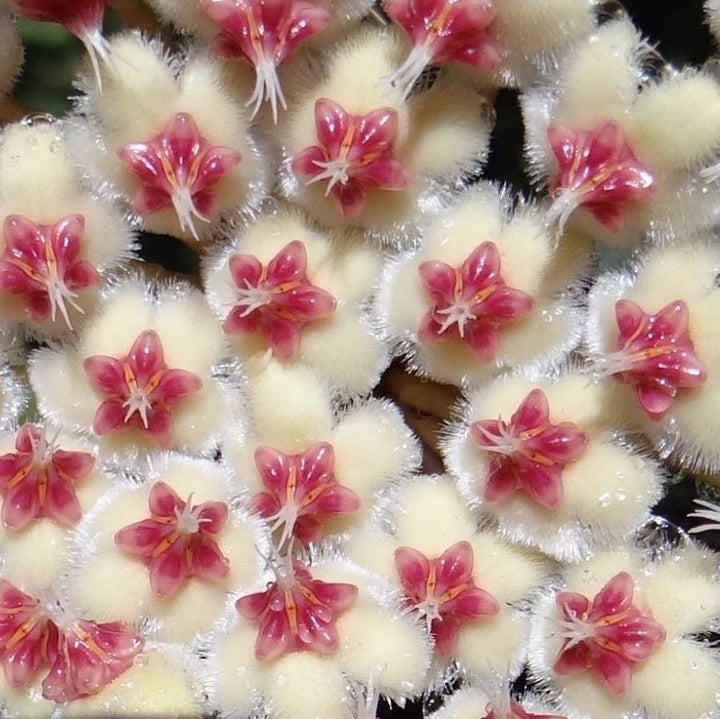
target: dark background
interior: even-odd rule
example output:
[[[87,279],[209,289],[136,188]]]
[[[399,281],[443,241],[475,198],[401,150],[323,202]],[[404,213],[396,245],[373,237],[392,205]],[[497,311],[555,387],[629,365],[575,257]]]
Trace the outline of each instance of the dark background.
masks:
[[[15,98],[30,111],[39,111],[62,114],[71,107],[72,81],[82,54],[81,44],[57,26],[21,21],[20,26],[26,49],[26,62],[15,93]],[[632,19],[668,62],[678,67],[690,66],[699,67],[710,57],[718,53],[716,42],[704,23],[702,0],[624,0],[623,4]],[[490,159],[484,173],[485,178],[510,184],[519,191],[529,194],[531,189],[523,168],[523,128],[516,93],[512,91],[501,91],[496,102],[497,124],[493,137]],[[174,272],[195,276],[198,268],[198,257],[181,243],[170,238],[141,237],[143,258]],[[688,528],[687,514],[693,509],[693,500],[697,495],[697,486],[691,478],[680,476],[673,484],[667,496],[656,509],[657,513],[676,525]],[[379,716],[383,719],[422,719],[421,704],[413,704],[404,709],[382,705]],[[107,30],[112,31],[123,25],[113,10],[108,13]],[[442,697],[430,697],[425,701],[431,706],[442,704]],[[715,542],[715,548],[720,550],[720,542]]]

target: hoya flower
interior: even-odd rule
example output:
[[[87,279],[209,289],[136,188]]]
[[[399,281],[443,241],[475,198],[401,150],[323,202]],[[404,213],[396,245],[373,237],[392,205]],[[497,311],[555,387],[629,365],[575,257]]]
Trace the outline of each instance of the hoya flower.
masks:
[[[720,256],[710,243],[701,238],[685,245],[654,250],[639,257],[628,270],[603,275],[591,293],[588,338],[590,361],[606,394],[606,412],[617,424],[644,431],[664,455],[671,453],[686,466],[713,471],[720,463],[713,431],[717,405],[717,374],[720,367],[720,354],[715,344],[714,319],[720,303],[716,281]]]
[[[3,9],[0,13],[0,97],[4,96],[10,90],[22,64],[23,58],[23,50],[21,40],[8,9]]]
[[[380,80],[392,70],[397,44],[391,35],[362,29],[325,58],[325,72],[316,83],[298,96],[296,112],[282,119],[275,133],[287,159],[283,187],[288,198],[305,208],[313,217],[327,224],[359,227],[396,242],[410,231],[406,221],[412,213],[425,210],[440,188],[449,186],[452,181],[476,170],[486,155],[490,126],[482,111],[484,99],[454,78],[442,78],[427,92],[406,101],[400,89],[390,89]]]
[[[109,46],[102,33],[105,12],[110,0],[11,0],[11,6],[22,15],[31,20],[57,23],[63,26],[82,41],[88,53],[99,84],[101,80],[100,63],[109,63],[110,57]]]
[[[40,336],[56,336],[74,329],[96,308],[101,286],[106,278],[129,258],[133,243],[130,230],[117,210],[93,198],[84,187],[63,128],[57,123],[34,122],[9,125],[0,136],[0,163],[7,168],[0,178],[0,316],[7,324]]]
[[[218,220],[230,213],[254,206],[264,194],[264,169],[243,112],[224,83],[221,68],[215,60],[201,54],[176,60],[173,67],[159,42],[148,43],[132,33],[115,37],[111,43],[114,60],[113,70],[104,74],[104,90],[101,94],[88,88],[89,100],[83,109],[88,121],[80,138],[87,144],[94,133],[99,133],[105,152],[87,155],[99,179],[109,180],[117,192],[130,202],[143,228],[156,233],[173,235],[189,241],[204,241],[210,238]]]
[[[77,560],[68,580],[70,599],[84,613],[103,618],[112,616],[127,622],[147,621],[154,629],[154,639],[185,642],[211,630],[231,591],[254,583],[261,572],[261,560],[254,547],[267,545],[257,523],[231,508],[237,488],[222,467],[210,461],[174,455],[156,456],[140,477],[142,485],[120,485],[105,496],[79,527],[74,539]],[[123,588],[109,598],[107,590],[108,581]]]
[[[31,379],[45,414],[54,417],[59,425],[94,434],[108,451],[137,453],[156,448],[182,447],[208,453],[214,446],[218,431],[231,417],[235,400],[235,391],[228,380],[233,368],[221,366],[226,352],[221,330],[199,292],[181,284],[160,288],[131,280],[108,292],[98,313],[87,326],[76,344],[62,349],[44,349],[35,353],[32,360]],[[122,457],[122,467],[127,468],[127,454]],[[67,382],[57,383],[58,376],[64,376]],[[192,333],[193,343],[187,343],[188,333]]]
[[[439,710],[429,715],[431,719],[567,719],[555,713],[544,701],[533,695],[527,695],[519,699],[512,696],[505,686],[501,692],[487,692],[478,688],[464,688],[454,693]]]
[[[480,514],[495,520],[501,533],[509,539],[539,549],[563,561],[580,562],[597,548],[630,536],[647,521],[651,509],[662,496],[662,474],[659,467],[617,436],[612,418],[607,413],[602,390],[587,377],[573,370],[553,380],[517,375],[498,380],[469,394],[460,419],[452,428],[443,448],[448,468],[457,476],[464,497]]]
[[[416,440],[404,423],[397,408],[385,401],[374,399],[358,402],[336,413],[329,390],[312,371],[302,367],[288,368],[274,361],[265,367],[251,369],[248,394],[248,432],[243,438],[230,426],[222,446],[223,457],[243,485],[246,507],[266,521],[279,547],[284,548],[295,539],[295,546],[309,545],[329,537],[340,536],[372,515],[375,497],[393,482],[411,473],[419,465],[419,448]]]
[[[420,626],[399,610],[389,598],[387,586],[346,561],[338,559],[305,563],[288,558],[271,560],[272,574],[256,593],[242,594],[226,618],[226,628],[215,636],[209,662],[212,691],[210,705],[224,716],[249,713],[253,708],[260,708],[276,719],[311,719],[318,716],[344,717],[354,696],[381,694],[399,701],[422,692],[430,659],[430,646]]]
[[[246,105],[252,108],[252,117],[256,116],[264,103],[269,103],[273,119],[277,122],[279,111],[288,107],[281,72],[288,65],[292,66],[305,47],[318,45],[324,38],[333,36],[343,25],[361,18],[373,4],[369,0],[150,0],[160,13],[180,28],[206,38],[211,38],[214,52],[221,57],[238,60],[252,72],[255,78],[247,80],[249,98]]]
[[[488,85],[526,84],[537,78],[541,70],[546,72],[557,64],[558,56],[589,35],[595,26],[594,2],[587,0],[575,3],[559,2],[518,4],[508,0],[431,0],[424,2],[413,0],[382,0],[383,8],[406,36],[410,48],[402,65],[387,78],[408,96],[426,68],[452,66],[465,69]]]
[[[545,227],[541,211],[529,205],[510,214],[508,199],[493,186],[484,184],[463,194],[452,206],[429,222],[419,248],[399,258],[387,266],[376,309],[397,349],[418,372],[443,383],[465,385],[491,377],[500,369],[507,366],[548,367],[560,361],[579,342],[580,314],[572,299],[571,286],[579,281],[589,262],[589,244],[573,234],[555,243]]]
[[[679,719],[691,716],[710,715],[718,709],[716,689],[718,662],[711,646],[700,638],[720,615],[717,587],[717,559],[690,542],[683,547],[665,552],[655,561],[645,563],[635,547],[624,547],[600,554],[588,562],[565,569],[563,590],[548,595],[537,608],[533,623],[530,663],[532,677],[543,682],[551,681],[558,688],[560,708],[570,716],[599,716],[615,719],[638,712],[662,719]],[[682,608],[675,601],[677,586],[683,589]]]
[[[0,555],[3,561],[3,576],[34,594],[46,590],[62,574],[71,533],[95,503],[110,488],[110,481],[97,460],[97,448],[86,440],[58,430],[49,424],[24,424],[18,428],[0,432],[0,502],[2,506],[0,533]]]
[[[608,245],[624,248],[637,244],[647,236],[656,239],[675,238],[689,231],[708,226],[713,222],[714,193],[705,193],[700,175],[720,148],[720,87],[707,72],[689,71],[660,73],[659,79],[651,81],[642,71],[650,51],[630,21],[626,18],[605,23],[587,44],[578,46],[548,82],[527,93],[523,99],[527,133],[527,150],[532,169],[538,180],[549,188],[552,202],[548,211],[548,223],[561,229],[566,225],[589,234]]]
[[[386,577],[396,588],[406,612],[417,617],[433,640],[435,652],[434,675],[437,679],[454,659],[464,671],[476,676],[499,675],[513,680],[522,670],[530,626],[522,609],[523,601],[529,599],[550,570],[549,563],[526,550],[509,545],[489,530],[477,530],[476,523],[449,476],[433,477],[423,476],[403,483],[385,504],[387,508],[384,525],[391,529],[392,535],[372,525],[351,533],[348,550],[352,559],[361,565]]]
[[[233,244],[207,264],[205,277],[208,299],[221,320],[229,340],[242,359],[247,360],[269,350],[283,362],[310,366],[340,389],[352,394],[367,392],[376,384],[388,361],[386,349],[367,315],[367,304],[373,295],[382,261],[381,253],[347,235],[341,239],[311,227],[301,214],[288,208],[283,208],[242,230]],[[345,351],[348,346],[353,346],[352,354]]]

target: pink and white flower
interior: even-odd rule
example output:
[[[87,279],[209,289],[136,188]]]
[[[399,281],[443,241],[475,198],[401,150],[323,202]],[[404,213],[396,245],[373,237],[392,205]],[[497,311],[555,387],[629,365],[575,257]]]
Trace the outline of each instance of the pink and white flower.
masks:
[[[194,118],[188,113],[177,113],[169,121],[163,130],[151,140],[128,143],[119,148],[118,154],[121,159],[135,175],[140,184],[134,199],[135,210],[142,216],[151,215],[169,207],[174,207],[182,232],[188,231],[199,241],[195,219],[208,223],[215,219],[219,211],[215,187],[221,179],[241,162],[242,154],[235,149],[213,145],[201,132]]]
[[[72,328],[68,305],[83,315],[85,310],[76,301],[79,292],[99,284],[98,271],[82,257],[82,243],[85,230],[85,218],[80,215],[71,215],[52,225],[39,225],[24,217],[13,215],[6,217],[3,230],[5,249],[0,259],[0,292],[18,297],[23,304],[30,320],[35,323],[44,323],[50,318],[54,323],[59,312],[68,327]]]
[[[86,358],[82,364],[88,378],[99,394],[105,398],[96,413],[93,426],[95,433],[101,436],[123,429],[130,428],[141,432],[157,445],[167,447],[173,443],[172,408],[183,402],[186,398],[201,389],[202,381],[198,376],[185,370],[170,369],[165,362],[160,336],[153,330],[146,330],[139,335],[126,355],[120,358],[96,356]]]
[[[264,100],[270,102],[274,120],[278,118],[278,105],[287,110],[287,104],[277,72],[279,66],[289,58],[303,42],[326,29],[331,19],[330,11],[311,0],[204,0],[202,8],[219,26],[221,30],[215,40],[216,51],[225,56],[242,58],[254,67],[256,75],[256,85],[252,96],[246,105],[253,106],[253,117],[257,114]]]
[[[464,342],[472,353],[483,362],[492,362],[497,354],[499,342],[499,330],[503,325],[516,322],[529,313],[533,307],[533,299],[526,293],[506,285],[501,272],[501,261],[497,246],[492,242],[484,242],[473,251],[460,267],[454,268],[441,261],[424,261],[418,269],[425,290],[434,303],[425,316],[418,331],[418,341],[423,342],[458,340]]]
[[[149,500],[150,518],[127,526],[116,533],[115,540],[118,549],[141,559],[148,565],[152,590],[161,598],[169,597],[179,592],[190,578],[195,577],[206,581],[221,582],[230,575],[228,559],[223,555],[216,538],[225,526],[228,516],[228,505],[222,502],[206,502],[199,505],[192,505],[192,494],[187,502],[183,501],[172,488],[162,481],[153,485]]]
[[[255,464],[265,487],[263,491],[253,497],[250,503],[250,509],[272,523],[272,530],[282,530],[279,546],[284,546],[294,536],[304,545],[318,540],[322,535],[322,525],[324,520],[330,517],[355,512],[360,508],[361,501],[357,494],[348,488],[341,485],[335,475],[335,453],[331,444],[323,442],[311,446],[302,453],[289,455],[268,447],[258,448],[255,452]]]
[[[535,389],[525,399],[509,420],[484,420],[473,423],[470,429],[473,438],[484,452],[490,453],[493,457],[483,495],[488,502],[499,502],[520,490],[544,507],[555,508],[563,501],[562,473],[565,467],[577,459],[585,450],[588,443],[588,435],[572,422],[552,423],[550,419],[550,407],[546,396],[540,389]]]
[[[464,623],[494,616],[501,610],[497,602],[487,591],[475,585],[473,577],[473,567],[474,559],[472,546],[467,542],[458,542],[436,558],[429,559],[422,553],[409,547],[400,547],[394,552],[395,563],[408,606],[425,618],[429,631],[434,638],[437,652],[443,657],[450,657],[455,653],[460,626]]]
[[[273,661],[285,654],[301,651],[310,651],[322,654],[331,654],[338,648],[339,638],[336,623],[337,617],[353,605],[358,595],[358,588],[352,584],[342,583],[328,583],[315,579],[309,569],[299,561],[288,559],[286,567],[275,568],[276,578],[265,591],[241,597],[236,604],[237,611],[244,617],[259,624],[255,653],[257,659],[264,662]]]
[[[562,675],[591,670],[612,694],[621,694],[626,692],[630,684],[635,666],[647,660],[666,639],[665,630],[655,621],[650,612],[633,604],[634,584],[632,577],[626,571],[613,576],[592,601],[580,594],[564,592],[557,597],[557,605],[561,618],[559,622],[565,642],[554,664],[554,671]]]
[[[624,216],[628,208],[650,197],[654,191],[656,183],[652,172],[639,161],[626,141],[622,128],[615,122],[609,121],[589,131],[577,130],[559,123],[550,124],[547,131],[548,139],[558,167],[558,172],[551,184],[552,195],[555,199],[548,216],[549,223],[558,222],[561,232],[572,213],[579,207],[593,214],[594,218],[611,232],[618,232],[623,228]]]
[[[311,283],[308,278],[307,252],[302,242],[294,240],[279,251],[267,265],[263,265],[255,256],[235,254],[229,259],[229,269],[236,286],[237,302],[225,320],[224,329],[229,334],[243,334],[260,332],[274,352],[283,360],[293,360],[299,351],[302,331],[305,325],[324,319],[335,311],[337,304],[335,299],[327,292]]]
[[[402,66],[389,78],[407,97],[426,67],[456,62],[490,72],[498,67],[501,59],[495,32],[496,8],[492,0],[383,0],[383,7],[390,17],[405,31],[413,47]]]
[[[12,530],[19,530],[41,517],[49,517],[67,528],[74,525],[82,518],[82,510],[75,491],[75,484],[86,478],[95,465],[94,455],[85,452],[67,451],[60,448],[53,439],[48,438],[43,427],[27,424],[18,431],[15,443],[16,451],[0,456],[0,494],[3,499],[2,519],[5,527]]]
[[[307,184],[326,183],[326,196],[333,195],[344,218],[352,220],[362,213],[368,194],[377,190],[400,191],[407,189],[410,179],[407,170],[394,154],[399,120],[397,111],[391,108],[381,108],[362,116],[352,114],[331,99],[321,98],[315,102],[315,121],[318,144],[301,150],[293,159],[292,166],[294,173],[305,180]]]

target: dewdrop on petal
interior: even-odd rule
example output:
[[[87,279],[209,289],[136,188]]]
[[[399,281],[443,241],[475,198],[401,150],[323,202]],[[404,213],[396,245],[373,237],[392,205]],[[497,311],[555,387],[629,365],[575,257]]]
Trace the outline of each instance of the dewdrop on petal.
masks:
[[[76,343],[63,348],[38,350],[31,358],[31,381],[40,401],[42,414],[54,417],[58,425],[94,433],[107,454],[117,453],[114,460],[127,468],[128,458],[156,448],[184,448],[197,452],[209,453],[235,410],[234,365],[225,363],[227,355],[221,330],[200,292],[186,285],[178,284],[162,286],[129,280],[107,291],[98,313],[88,324]],[[190,332],[194,342],[186,341]]]
[[[109,44],[102,34],[104,18],[110,0],[11,0],[11,6],[25,17],[31,20],[58,23],[81,40],[89,55],[98,85],[102,87],[101,65],[108,67],[111,61]]]
[[[716,347],[715,320],[720,304],[717,276],[720,272],[720,255],[709,238],[700,238],[682,245],[656,249],[639,256],[629,270],[608,273],[600,278],[590,294],[587,339],[590,368],[602,384],[606,416],[617,424],[645,432],[664,456],[670,454],[684,466],[713,473],[720,464],[713,428],[716,423],[718,374],[720,370],[720,348]]]
[[[433,639],[435,660],[431,680],[439,682],[453,659],[465,671],[474,676],[508,675],[511,680],[517,677],[524,661],[529,632],[527,617],[518,609],[524,599],[530,599],[552,569],[552,565],[540,556],[510,545],[488,530],[480,530],[449,476],[435,477],[415,477],[399,485],[384,504],[385,510],[384,525],[391,528],[392,534],[372,524],[351,533],[347,548],[351,558],[365,568],[380,573],[398,589],[406,612],[416,617]]]
[[[572,371],[553,379],[536,379],[521,375],[499,379],[470,394],[459,423],[452,425],[443,449],[449,469],[459,478],[459,486],[468,503],[480,513],[497,521],[500,533],[512,540],[541,550],[563,561],[577,562],[611,542],[626,539],[648,520],[651,508],[662,496],[662,476],[660,467],[617,437],[613,423],[606,415],[602,390],[585,375]]]
[[[419,449],[416,440],[404,423],[397,408],[388,402],[375,399],[359,401],[338,412],[334,409],[331,393],[316,375],[305,367],[287,367],[272,360],[265,368],[250,368],[248,395],[248,432],[240,438],[231,426],[222,444],[223,457],[243,485],[246,507],[265,520],[280,548],[287,548],[294,540],[298,546],[319,542],[329,537],[340,536],[361,523],[373,512],[375,497],[393,482],[411,473],[419,465]]]
[[[389,587],[344,559],[328,559],[306,564],[275,558],[268,582],[258,586],[258,591],[242,595],[226,620],[226,629],[216,635],[209,662],[212,691],[211,704],[224,717],[261,707],[276,719],[311,719],[318,716],[346,717],[350,705],[364,689],[400,701],[420,693],[425,685],[430,656],[430,647],[419,626],[398,610],[389,594]],[[266,604],[264,591],[277,593],[279,585],[288,588],[283,600]],[[263,634],[263,627],[274,619],[283,632]],[[309,613],[317,612],[323,621],[308,626],[304,622]],[[292,624],[294,601],[299,603],[297,624]],[[322,641],[316,641],[319,629],[328,631]],[[278,656],[278,642],[282,642],[283,654]]]
[[[60,123],[42,121],[37,119],[7,126],[0,137],[0,163],[4,169],[0,181],[0,316],[10,325],[40,336],[58,336],[77,328],[96,307],[103,281],[129,259],[133,245],[132,233],[119,212],[106,203],[94,199],[84,187],[63,127]]]
[[[482,115],[486,100],[453,78],[440,78],[429,91],[405,101],[400,92],[379,81],[391,70],[399,49],[397,40],[386,32],[362,29],[322,56],[324,72],[313,76],[321,79],[312,86],[307,78],[298,80],[293,112],[282,118],[276,133],[287,161],[282,185],[286,195],[325,224],[357,226],[396,242],[409,234],[408,217],[430,204],[441,190],[449,190],[450,183],[478,170],[487,153],[491,123]]]
[[[297,210],[284,207],[240,230],[234,243],[206,264],[205,283],[208,299],[221,320],[229,341],[244,361],[269,351],[284,363],[308,365],[343,392],[354,394],[366,392],[376,385],[388,361],[388,352],[368,316],[367,305],[373,295],[382,264],[382,254],[347,233],[342,237],[313,228]],[[345,352],[348,345],[353,347],[353,353]]]
[[[449,65],[469,70],[476,77],[491,85],[527,83],[536,77],[539,69],[551,66],[559,51],[566,51],[575,42],[585,39],[594,29],[594,0],[582,0],[573,3],[563,0],[540,4],[507,0],[434,0],[420,4],[413,0],[383,0],[382,5],[386,12],[406,35],[411,48],[401,66],[386,78],[408,97],[426,68]]]
[[[21,40],[8,10],[0,8],[0,98],[4,97],[10,90],[20,70],[23,59],[23,50]]]
[[[512,214],[507,196],[490,184],[482,184],[462,194],[455,203],[427,224],[421,246],[391,262],[386,269],[375,309],[397,350],[417,372],[440,382],[457,385],[469,384],[488,378],[505,366],[521,366],[543,369],[559,363],[579,342],[581,313],[572,297],[572,286],[580,281],[590,262],[589,241],[570,233],[556,243],[545,227],[542,213],[536,206],[521,206]]]
[[[115,70],[105,77],[105,88],[102,95],[88,88],[89,100],[81,109],[89,121],[78,139],[87,142],[98,131],[104,151],[88,155],[87,160],[99,176],[110,181],[114,189],[130,201],[144,228],[152,232],[175,235],[185,240],[208,241],[220,217],[255,206],[265,192],[265,170],[242,110],[224,84],[221,68],[217,60],[200,53],[172,58],[157,41],[147,42],[137,34],[125,34],[112,39]]]
[[[659,719],[680,719],[712,715],[718,711],[717,689],[718,661],[710,642],[702,638],[717,621],[720,611],[717,577],[717,556],[687,541],[679,547],[660,553],[660,558],[650,562],[635,546],[622,546],[612,551],[599,554],[588,562],[565,569],[561,591],[548,594],[537,606],[534,615],[529,663],[532,678],[558,689],[560,706],[572,716],[619,719],[639,711]],[[676,601],[678,587],[682,587],[683,599],[682,608]]]
[[[255,547],[263,549],[268,545],[259,523],[230,508],[238,489],[223,467],[210,461],[169,454],[155,456],[139,477],[143,483],[139,487],[128,484],[118,486],[100,500],[94,510],[79,527],[73,541],[74,566],[66,578],[70,599],[85,613],[100,617],[114,616],[130,623],[144,622],[153,629],[153,637],[162,641],[187,642],[210,631],[233,591],[254,584],[263,566]],[[124,590],[109,598],[105,587],[112,581],[120,581]]]
[[[527,92],[523,99],[529,163],[537,182],[549,188],[548,225],[562,230],[566,225],[586,233],[613,247],[626,248],[640,243],[647,235],[656,240],[676,238],[687,232],[712,225],[717,192],[712,187],[706,192],[701,175],[720,149],[720,86],[708,72],[691,70],[677,72],[667,69],[654,81],[644,75],[644,65],[651,51],[628,20],[617,20],[603,25],[587,44],[579,46],[547,83]]]

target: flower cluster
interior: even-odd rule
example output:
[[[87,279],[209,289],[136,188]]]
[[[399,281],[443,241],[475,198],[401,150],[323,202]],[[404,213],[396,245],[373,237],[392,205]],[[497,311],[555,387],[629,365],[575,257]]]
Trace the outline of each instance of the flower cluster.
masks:
[[[720,662],[712,644],[720,622],[719,557],[710,549],[720,516],[711,485],[720,483],[716,428],[720,423],[720,256],[715,225],[720,209],[720,85],[711,69],[667,68],[625,12],[597,0],[137,0],[10,0],[0,8],[0,717],[216,716],[222,719],[377,719],[386,701],[395,717],[408,702],[422,702],[430,719],[711,719],[720,717]],[[67,115],[26,114],[11,89],[23,56],[21,39],[37,21],[54,23],[87,56]],[[503,149],[494,143],[507,87],[519,96],[532,198],[494,181]],[[720,2],[708,1],[708,26],[720,29]],[[31,68],[38,45],[25,43]]]

